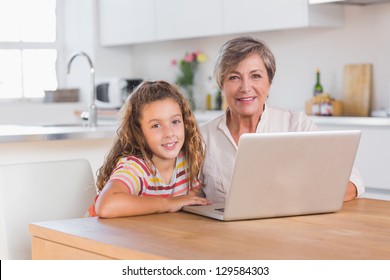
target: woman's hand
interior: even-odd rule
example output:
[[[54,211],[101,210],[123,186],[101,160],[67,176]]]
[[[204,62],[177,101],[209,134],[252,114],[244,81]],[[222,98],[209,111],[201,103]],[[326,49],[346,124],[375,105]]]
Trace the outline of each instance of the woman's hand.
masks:
[[[349,180],[346,192],[344,199],[344,202],[352,200],[356,198],[357,196],[357,189],[355,185],[350,181]]]

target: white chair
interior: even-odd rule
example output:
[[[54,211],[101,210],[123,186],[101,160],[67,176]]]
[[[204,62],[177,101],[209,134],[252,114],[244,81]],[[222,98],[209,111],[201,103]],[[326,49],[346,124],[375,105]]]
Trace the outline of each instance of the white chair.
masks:
[[[24,163],[5,165],[0,165],[0,259],[31,259],[31,236],[29,232],[29,224],[32,222],[73,218],[79,218],[84,216],[93,200],[96,195],[96,190],[92,170],[88,161],[84,159]]]

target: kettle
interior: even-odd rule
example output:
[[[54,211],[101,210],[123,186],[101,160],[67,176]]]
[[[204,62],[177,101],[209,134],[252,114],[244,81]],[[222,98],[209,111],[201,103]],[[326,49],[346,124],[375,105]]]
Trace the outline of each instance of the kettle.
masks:
[[[97,85],[96,90],[96,104],[98,108],[106,108],[117,109],[121,108],[124,103],[126,99],[131,93],[134,89],[136,87],[144,80],[140,79],[134,79],[112,78],[108,82]]]

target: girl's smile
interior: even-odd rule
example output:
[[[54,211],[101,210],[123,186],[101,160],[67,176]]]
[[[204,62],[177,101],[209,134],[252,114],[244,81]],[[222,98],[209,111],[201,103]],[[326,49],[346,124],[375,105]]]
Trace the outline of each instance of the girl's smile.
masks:
[[[173,150],[175,149],[178,142],[170,142],[172,143],[163,144],[162,146],[168,150]]]

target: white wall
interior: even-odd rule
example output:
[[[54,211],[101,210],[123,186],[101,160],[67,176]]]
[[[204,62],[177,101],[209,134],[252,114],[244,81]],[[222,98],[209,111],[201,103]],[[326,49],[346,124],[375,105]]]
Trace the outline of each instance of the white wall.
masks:
[[[362,6],[345,6],[345,25],[341,28],[314,28],[255,33],[249,35],[266,40],[276,56],[277,70],[271,92],[270,102],[275,105],[295,109],[303,109],[305,100],[311,98],[315,77],[315,68],[320,67],[322,71],[322,80],[325,90],[337,98],[342,98],[343,82],[343,66],[348,63],[373,63],[373,109],[378,109],[383,106],[390,106],[390,3]],[[196,86],[198,107],[204,107],[204,83],[213,70],[213,61],[220,46],[226,41],[236,36],[224,36],[143,44],[128,46],[104,48],[99,46],[97,10],[97,0],[62,0],[66,23],[62,57],[63,61],[62,69],[66,67],[66,62],[73,52],[82,50],[90,55],[95,65],[95,77],[97,83],[116,76],[133,78],[164,79],[173,83],[177,69],[171,65],[171,60],[180,58],[188,51],[200,50],[206,53],[208,60],[200,66]],[[50,118],[61,119],[61,112],[66,111],[66,121],[73,117],[73,110],[68,106],[60,105],[61,109],[54,117],[52,112],[55,105],[44,104],[31,106],[16,103],[8,104],[1,103],[0,108],[0,124],[32,122],[42,122]],[[75,105],[75,109],[87,108],[89,86],[88,63],[81,58],[77,58],[72,67],[70,76],[63,71],[60,80],[60,87],[80,87],[81,103]]]
[[[296,109],[303,109],[305,100],[311,97],[315,79],[315,69],[320,66],[322,73],[322,83],[326,91],[337,98],[342,98],[343,82],[343,68],[345,64],[354,63],[373,63],[373,109],[378,109],[383,106],[390,106],[389,96],[390,87],[390,3],[362,6],[344,6],[345,23],[342,28],[317,28],[256,33],[250,34],[267,42],[275,54],[277,63],[277,71],[271,91],[270,102],[278,106]],[[132,52],[134,59],[133,71],[136,75],[151,79],[165,79],[174,82],[175,74],[175,68],[170,65],[171,58],[180,58],[186,51],[200,50],[205,52],[210,59],[201,67],[198,79],[204,80],[212,71],[214,58],[219,47],[227,40],[236,36],[222,36],[219,37],[135,45]],[[204,96],[198,96],[200,103],[204,105]],[[202,95],[203,91],[197,94]]]
[[[65,10],[65,28],[64,51],[62,55],[65,57],[65,64],[75,52],[82,51],[88,54],[93,62],[95,70],[95,82],[99,83],[112,77],[125,76],[132,76],[131,47],[102,48],[99,44],[99,25],[97,13],[98,6],[98,1],[92,0],[62,0]],[[81,101],[85,102],[89,102],[90,98],[87,96],[90,91],[89,85],[89,70],[87,60],[83,57],[78,57],[72,62],[71,71],[66,77],[63,86],[68,87],[81,87]]]

